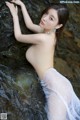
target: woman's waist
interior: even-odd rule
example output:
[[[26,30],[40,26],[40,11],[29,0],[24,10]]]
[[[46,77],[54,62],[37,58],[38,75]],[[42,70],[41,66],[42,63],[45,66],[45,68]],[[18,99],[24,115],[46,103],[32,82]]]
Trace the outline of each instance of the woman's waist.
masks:
[[[49,65],[44,66],[46,65],[39,65],[35,66],[35,69],[41,81],[42,80],[43,80],[48,69],[53,68],[53,64],[49,64]]]

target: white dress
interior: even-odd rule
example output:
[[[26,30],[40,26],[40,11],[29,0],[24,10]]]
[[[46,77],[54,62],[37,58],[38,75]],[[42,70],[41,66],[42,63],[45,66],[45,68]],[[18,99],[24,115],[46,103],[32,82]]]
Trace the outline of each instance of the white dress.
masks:
[[[78,97],[77,97],[69,80],[58,72],[56,69],[52,68],[51,68],[49,69],[48,69],[45,75],[43,80],[40,81],[43,88],[43,90],[45,94],[46,100],[46,104],[45,109],[47,113],[48,120],[80,120],[80,101]]]

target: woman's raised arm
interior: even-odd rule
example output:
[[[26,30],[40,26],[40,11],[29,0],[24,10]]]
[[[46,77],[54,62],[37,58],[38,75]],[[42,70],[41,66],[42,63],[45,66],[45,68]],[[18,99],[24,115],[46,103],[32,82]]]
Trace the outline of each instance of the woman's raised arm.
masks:
[[[10,1],[20,6],[22,11],[23,16],[26,27],[34,32],[39,33],[43,32],[43,30],[40,26],[33,23],[30,17],[26,8],[24,4],[21,0],[14,0]]]
[[[14,29],[14,33],[16,40],[20,42],[27,43],[38,44],[42,41],[45,40],[45,35],[41,33],[42,34],[34,34],[30,35],[32,34],[28,35],[25,35],[21,33],[20,24],[19,23],[19,19],[17,13],[18,8],[13,5],[15,4],[8,2],[6,2],[6,4],[10,10],[11,14],[13,18]],[[17,8],[17,9],[16,10],[16,8]]]

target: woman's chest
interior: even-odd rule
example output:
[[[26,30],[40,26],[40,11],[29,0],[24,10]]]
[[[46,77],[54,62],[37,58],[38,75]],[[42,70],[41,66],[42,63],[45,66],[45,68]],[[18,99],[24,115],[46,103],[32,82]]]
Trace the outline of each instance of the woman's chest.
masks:
[[[33,53],[34,55],[34,50],[35,48],[36,47],[32,46],[31,47],[30,46],[26,52],[26,56],[27,60],[31,63],[33,62],[34,57]]]

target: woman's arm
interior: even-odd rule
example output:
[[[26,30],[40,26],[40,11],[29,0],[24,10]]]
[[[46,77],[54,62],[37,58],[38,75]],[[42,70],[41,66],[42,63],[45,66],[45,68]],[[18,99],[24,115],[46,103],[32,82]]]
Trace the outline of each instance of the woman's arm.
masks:
[[[25,23],[28,29],[33,30],[31,31],[39,33],[43,32],[43,30],[40,26],[33,23],[31,19],[25,6],[22,1],[18,0],[12,0],[12,2],[20,6],[21,8],[24,20]]]
[[[14,29],[14,33],[16,40],[21,41],[19,42],[27,43],[38,44],[42,41],[45,40],[45,35],[43,34],[38,34],[26,35],[22,34],[21,31],[20,27],[19,20],[17,13],[17,11],[14,5],[14,4],[7,2],[6,1],[6,5],[9,7],[12,17],[13,17]]]

